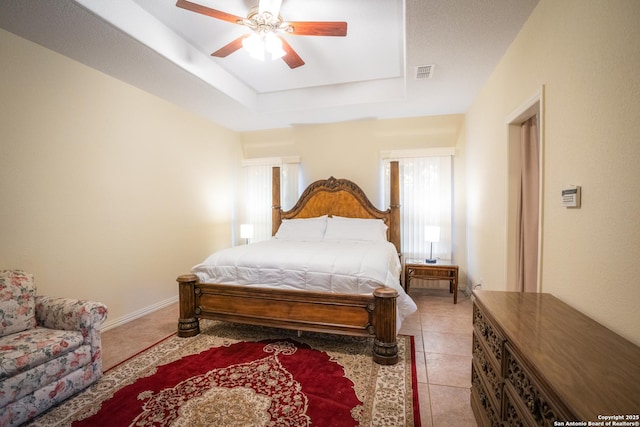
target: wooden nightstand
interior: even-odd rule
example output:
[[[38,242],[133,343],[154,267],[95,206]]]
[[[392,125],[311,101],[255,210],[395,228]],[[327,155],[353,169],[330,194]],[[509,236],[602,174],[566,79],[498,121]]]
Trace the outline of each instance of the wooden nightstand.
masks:
[[[411,279],[436,280],[447,280],[450,284],[449,289],[454,298],[454,304],[457,304],[458,282],[458,265],[451,264],[451,262],[446,260],[439,260],[435,263],[427,263],[423,260],[417,259],[407,259],[405,266],[405,279],[404,277],[405,291],[409,291]]]

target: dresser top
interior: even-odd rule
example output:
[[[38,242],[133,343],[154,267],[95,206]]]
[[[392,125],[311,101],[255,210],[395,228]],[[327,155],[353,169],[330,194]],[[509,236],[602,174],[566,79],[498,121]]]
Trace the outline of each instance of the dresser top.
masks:
[[[534,367],[545,386],[553,390],[580,419],[575,421],[598,421],[598,415],[617,415],[638,414],[640,410],[640,348],[550,294],[489,291],[474,291],[476,302],[490,320],[501,329],[512,346]]]

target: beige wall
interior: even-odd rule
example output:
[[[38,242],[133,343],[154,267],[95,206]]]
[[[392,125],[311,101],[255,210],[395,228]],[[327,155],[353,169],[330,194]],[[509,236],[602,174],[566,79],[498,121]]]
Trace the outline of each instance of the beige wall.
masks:
[[[463,125],[464,117],[459,115],[384,120],[372,119],[331,124],[298,126],[291,128],[242,133],[243,150],[247,158],[295,155],[300,156],[304,187],[317,179],[325,179],[331,176],[350,179],[359,184],[372,200],[381,207],[380,188],[381,150],[426,148],[431,147],[455,147]]]
[[[239,136],[150,95],[11,34],[0,30],[0,49],[2,56],[0,81],[0,268],[22,268],[35,274],[39,293],[99,300],[107,304],[110,312],[106,327],[178,298],[175,276],[184,273],[214,250],[230,245],[235,183],[241,159]]]
[[[640,208],[640,149],[639,136],[640,80],[637,73],[640,68],[640,2],[633,0],[600,1],[568,0],[542,0],[476,99],[466,117],[468,252],[468,271],[473,282],[483,279],[485,289],[506,290],[506,243],[507,117],[544,85],[544,187],[543,202],[542,291],[551,293],[629,339],[640,345],[640,287],[637,280],[640,275],[640,224],[637,219]],[[582,185],[582,208],[569,210],[560,205],[560,190],[567,184]]]
[[[454,163],[454,258],[461,267],[461,282],[465,283],[465,265],[466,261],[464,191],[464,115],[441,116],[380,120],[370,119],[332,124],[299,126],[291,128],[242,133],[243,152],[247,158],[282,156],[300,156],[303,181],[301,191],[313,181],[330,177],[346,178],[358,183],[376,206],[384,210],[381,185],[381,151],[399,149],[413,149],[443,147],[456,147]]]

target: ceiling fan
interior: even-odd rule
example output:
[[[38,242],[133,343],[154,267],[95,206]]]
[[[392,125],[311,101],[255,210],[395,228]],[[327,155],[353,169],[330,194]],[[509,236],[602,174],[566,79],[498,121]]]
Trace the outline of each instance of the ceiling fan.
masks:
[[[246,18],[227,13],[185,0],[178,0],[175,6],[194,12],[239,25],[247,26],[252,31],[239,37],[211,54],[211,56],[224,58],[242,47],[248,50],[251,56],[260,59],[264,59],[265,51],[271,55],[273,59],[281,58],[292,69],[306,64],[281,34],[288,34],[300,36],[334,36],[343,37],[347,35],[347,22],[312,22],[284,21],[279,13],[282,0],[260,0],[258,5],[250,10]]]

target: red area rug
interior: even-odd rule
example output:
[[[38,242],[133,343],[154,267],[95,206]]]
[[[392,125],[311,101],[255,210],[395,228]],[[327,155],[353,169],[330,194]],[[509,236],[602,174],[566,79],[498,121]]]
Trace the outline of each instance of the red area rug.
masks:
[[[206,321],[202,321],[202,334],[191,338],[171,337],[107,372],[101,380],[86,391],[50,411],[34,421],[33,425],[114,426],[349,426],[369,425],[390,426],[420,426],[419,419],[413,342],[410,337],[399,337],[400,362],[393,366],[379,366],[371,360],[372,339],[306,333],[299,337],[290,331]]]

